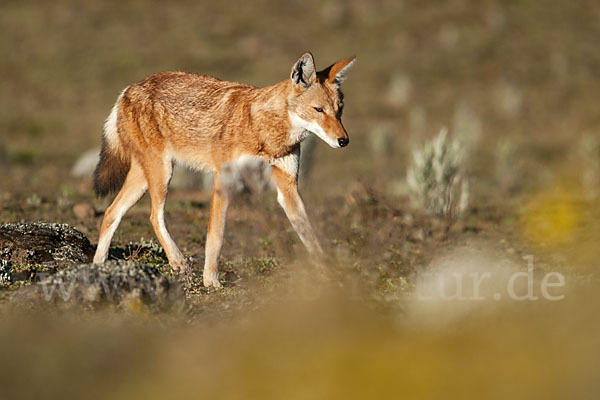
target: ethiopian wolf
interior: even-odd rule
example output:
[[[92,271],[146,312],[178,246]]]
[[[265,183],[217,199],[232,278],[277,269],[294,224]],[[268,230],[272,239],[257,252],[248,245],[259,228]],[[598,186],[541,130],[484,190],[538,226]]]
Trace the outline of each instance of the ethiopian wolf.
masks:
[[[322,251],[309,222],[297,187],[300,153],[300,142],[312,132],[333,148],[346,147],[350,141],[341,121],[343,107],[341,85],[354,57],[336,63],[321,71],[316,71],[313,56],[305,52],[292,67],[290,78],[274,85],[262,88],[217,79],[209,76],[180,72],[166,72],[158,73],[128,87],[121,93],[105,123],[100,160],[94,173],[94,189],[99,197],[118,190],[117,196],[106,211],[102,222],[94,263],[103,263],[106,259],[112,237],[126,211],[136,203],[146,191],[150,193],[152,208],[150,219],[157,237],[166,252],[170,265],[179,273],[187,268],[186,260],[167,231],[164,218],[164,208],[174,161],[180,162],[197,169],[212,171],[214,175],[203,276],[203,285],[219,287],[217,264],[222,244],[229,195],[218,177],[223,165],[247,157],[257,157],[272,166],[272,176],[278,192],[277,199],[309,253],[320,258]]]

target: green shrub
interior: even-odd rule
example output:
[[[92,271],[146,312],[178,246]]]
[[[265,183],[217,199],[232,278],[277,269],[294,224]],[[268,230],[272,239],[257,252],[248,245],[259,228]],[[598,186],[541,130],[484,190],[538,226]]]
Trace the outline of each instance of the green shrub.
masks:
[[[437,136],[413,151],[413,160],[407,172],[407,182],[411,199],[416,207],[430,214],[444,216],[451,218],[457,217],[465,211],[468,205],[468,184],[462,173],[463,151],[458,141],[448,139],[448,131],[444,127]]]

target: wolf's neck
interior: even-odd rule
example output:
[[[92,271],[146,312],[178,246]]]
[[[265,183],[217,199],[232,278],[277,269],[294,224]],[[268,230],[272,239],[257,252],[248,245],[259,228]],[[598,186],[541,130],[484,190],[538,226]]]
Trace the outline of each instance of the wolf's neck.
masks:
[[[256,89],[252,103],[253,110],[262,111],[262,112],[287,114],[287,100],[291,88],[288,79],[271,86]]]
[[[300,132],[296,132],[291,123],[288,104],[288,99],[292,89],[289,82],[287,80],[271,86],[257,89],[252,95],[251,106],[251,123],[253,127],[260,130],[259,135],[272,141],[274,140],[287,146],[293,146],[300,142],[305,136]]]

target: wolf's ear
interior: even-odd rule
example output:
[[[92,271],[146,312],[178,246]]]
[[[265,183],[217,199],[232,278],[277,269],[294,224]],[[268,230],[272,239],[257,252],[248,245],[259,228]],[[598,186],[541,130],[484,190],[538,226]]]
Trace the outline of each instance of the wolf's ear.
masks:
[[[291,79],[294,85],[297,85],[302,88],[307,88],[316,81],[316,72],[315,68],[314,59],[311,53],[307,52],[300,57],[293,67],[291,73]]]
[[[319,73],[325,75],[327,80],[335,85],[339,86],[343,83],[346,78],[346,74],[350,67],[354,64],[357,57],[353,56],[347,59],[339,61]]]

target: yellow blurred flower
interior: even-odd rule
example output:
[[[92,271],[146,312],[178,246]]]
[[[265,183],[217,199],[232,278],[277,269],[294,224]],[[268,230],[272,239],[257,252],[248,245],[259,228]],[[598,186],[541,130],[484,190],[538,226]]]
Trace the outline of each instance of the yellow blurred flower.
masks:
[[[569,242],[574,238],[575,230],[581,220],[582,212],[581,202],[577,200],[580,193],[576,189],[565,187],[560,187],[551,191],[541,193],[535,196],[528,201],[522,212],[523,232],[526,238],[538,245],[553,246],[564,244]]]

